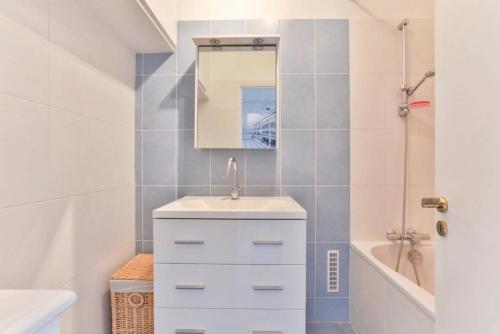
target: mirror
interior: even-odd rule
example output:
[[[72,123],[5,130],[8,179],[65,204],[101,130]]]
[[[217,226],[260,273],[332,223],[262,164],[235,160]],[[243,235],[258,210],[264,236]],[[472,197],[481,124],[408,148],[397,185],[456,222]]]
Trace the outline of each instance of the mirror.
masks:
[[[278,118],[277,97],[277,45],[224,45],[206,46],[198,45],[196,101],[196,133],[195,144],[196,148],[266,149],[275,149],[277,145],[277,123]]]

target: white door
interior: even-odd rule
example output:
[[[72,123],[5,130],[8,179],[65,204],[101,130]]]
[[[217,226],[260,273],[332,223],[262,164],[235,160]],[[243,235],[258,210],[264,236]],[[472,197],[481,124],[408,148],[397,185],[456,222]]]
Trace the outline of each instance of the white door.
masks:
[[[438,214],[436,218],[444,218],[448,223],[449,233],[446,238],[437,238],[437,295],[436,334],[500,334],[500,0],[436,0],[436,146],[436,194],[448,197],[449,211],[444,214]]]

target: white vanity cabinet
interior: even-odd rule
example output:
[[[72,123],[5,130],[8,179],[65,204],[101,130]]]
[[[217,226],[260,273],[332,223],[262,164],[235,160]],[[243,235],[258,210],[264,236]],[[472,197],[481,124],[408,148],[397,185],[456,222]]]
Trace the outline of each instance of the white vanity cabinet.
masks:
[[[237,201],[221,197],[186,197],[154,211],[154,255],[155,333],[176,334],[305,334],[306,276],[306,212],[291,197],[243,197]]]

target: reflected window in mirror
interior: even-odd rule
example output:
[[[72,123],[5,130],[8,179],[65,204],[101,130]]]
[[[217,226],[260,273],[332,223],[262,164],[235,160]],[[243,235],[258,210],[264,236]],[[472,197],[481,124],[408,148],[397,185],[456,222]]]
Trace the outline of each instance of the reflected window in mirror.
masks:
[[[266,87],[257,87],[247,86],[242,88],[242,148],[249,149],[272,149],[276,147],[276,89],[274,86]]]

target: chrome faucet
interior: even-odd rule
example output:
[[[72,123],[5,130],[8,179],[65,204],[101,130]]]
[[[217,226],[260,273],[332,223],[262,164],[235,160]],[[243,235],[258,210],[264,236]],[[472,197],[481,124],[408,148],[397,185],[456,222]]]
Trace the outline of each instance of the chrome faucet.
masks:
[[[396,232],[395,230],[391,229],[390,230],[386,232],[386,238],[387,240],[396,241],[405,240],[410,242],[410,244],[414,245],[418,242],[421,241],[430,240],[430,235],[417,233],[415,229],[414,229],[409,228],[406,232],[406,233],[402,235]]]
[[[232,157],[228,160],[227,169],[227,175],[230,176],[234,173],[234,180],[233,187],[231,193],[231,200],[235,200],[239,199],[239,193],[240,187],[238,181],[238,171],[236,159]]]

